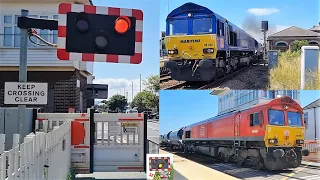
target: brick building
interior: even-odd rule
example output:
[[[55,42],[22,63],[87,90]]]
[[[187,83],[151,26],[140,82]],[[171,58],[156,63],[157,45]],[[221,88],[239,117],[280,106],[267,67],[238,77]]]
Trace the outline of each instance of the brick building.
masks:
[[[296,40],[306,40],[310,43],[308,44],[311,45],[320,46],[320,26],[315,26],[309,30],[300,28],[295,26],[292,26],[288,28],[274,34],[268,36],[267,40],[269,45],[269,50],[278,50],[285,51],[289,49],[292,42]]]
[[[91,84],[94,78],[93,73],[93,62],[69,61],[61,61],[57,59],[56,53],[56,47],[38,46],[28,41],[28,82],[48,82],[48,104],[44,106],[40,106],[43,112],[68,112],[68,108],[72,108],[77,112],[85,112],[87,108],[87,104],[93,104],[92,94],[88,94],[88,90],[98,91],[94,87],[86,85]],[[20,40],[19,29],[17,26],[17,18],[21,13],[21,9],[25,9],[29,10],[29,17],[49,19],[58,19],[58,6],[61,2],[65,2],[92,5],[91,0],[4,0],[0,0],[0,107],[9,107],[12,105],[4,105],[4,82],[17,82],[19,78],[18,68],[19,64],[19,52]],[[41,30],[37,29],[37,33],[46,40],[53,43],[57,43],[57,31]],[[32,41],[40,42],[32,36]]]

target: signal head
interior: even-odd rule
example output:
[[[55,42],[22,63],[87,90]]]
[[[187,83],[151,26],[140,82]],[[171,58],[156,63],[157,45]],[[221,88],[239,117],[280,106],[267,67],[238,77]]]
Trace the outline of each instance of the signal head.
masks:
[[[131,26],[131,22],[129,18],[125,16],[120,16],[120,17],[116,19],[115,24],[115,29],[118,33],[122,34],[128,31],[128,28],[129,30]]]

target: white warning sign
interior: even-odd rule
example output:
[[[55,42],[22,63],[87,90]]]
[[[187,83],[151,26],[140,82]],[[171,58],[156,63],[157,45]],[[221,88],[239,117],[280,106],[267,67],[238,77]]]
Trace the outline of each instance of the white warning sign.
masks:
[[[24,105],[47,104],[47,100],[48,84],[46,83],[32,83],[12,82],[5,82],[4,104],[17,104]]]

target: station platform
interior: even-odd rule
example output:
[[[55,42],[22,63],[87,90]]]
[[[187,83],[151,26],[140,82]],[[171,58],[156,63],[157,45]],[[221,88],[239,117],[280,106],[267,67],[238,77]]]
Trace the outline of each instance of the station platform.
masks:
[[[174,179],[175,180],[195,180],[193,179],[200,180],[210,180],[215,179],[232,180],[236,180],[238,179],[231,176],[215,170],[211,168],[205,166],[189,160],[187,159],[173,154]],[[170,153],[165,151],[160,149],[158,154],[172,154]]]

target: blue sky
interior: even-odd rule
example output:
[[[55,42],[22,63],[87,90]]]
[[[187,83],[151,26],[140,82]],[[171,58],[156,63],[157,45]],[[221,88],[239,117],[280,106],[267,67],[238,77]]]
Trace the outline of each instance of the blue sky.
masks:
[[[210,9],[214,12],[226,18],[231,22],[241,27],[246,18],[253,15],[256,17],[254,21],[248,21],[251,22],[255,22],[260,29],[261,20],[268,20],[271,34],[290,26],[297,26],[303,28],[309,29],[314,25],[318,24],[320,18],[319,11],[319,0],[309,0],[305,1],[297,0],[270,0],[266,1],[250,0],[233,0],[226,2],[226,0],[188,0],[190,1],[182,0],[161,0],[160,13],[160,26],[161,30],[165,30],[165,20],[168,13],[168,3],[169,5],[169,12],[187,2],[192,2],[206,7]],[[253,37],[259,37],[259,33],[249,32]]]
[[[141,74],[143,79],[147,78],[148,76],[158,74],[159,72],[159,33],[160,35],[159,26],[159,10],[160,0],[93,0],[94,6],[105,6],[109,7],[130,8],[139,9],[143,11],[144,15],[143,42],[143,60],[141,64],[135,65],[126,64],[104,63],[95,63],[94,66],[95,83],[109,84],[109,97],[115,94],[119,93],[124,94],[124,90],[123,86],[126,86],[126,92],[128,92],[129,97],[129,101],[131,101],[132,88],[131,87],[131,81],[135,82],[134,83],[134,94],[139,93],[139,74]]]
[[[218,100],[217,96],[210,95],[211,90],[161,90],[160,93],[160,135],[179,128],[217,115],[218,109],[217,104]],[[306,91],[300,91],[300,99],[302,108],[320,97],[320,91]]]

